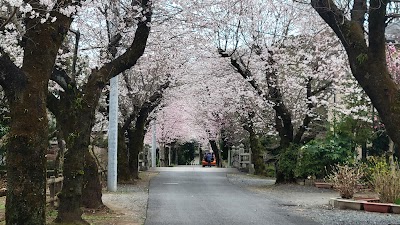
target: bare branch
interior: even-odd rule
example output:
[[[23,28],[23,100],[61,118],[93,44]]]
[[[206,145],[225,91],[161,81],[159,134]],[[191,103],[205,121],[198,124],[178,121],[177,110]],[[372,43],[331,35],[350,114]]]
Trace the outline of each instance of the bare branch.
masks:
[[[76,71],[76,67],[78,55],[78,51],[80,38],[80,34],[79,30],[76,30],[70,29],[70,33],[71,31],[74,35],[75,33],[75,42],[74,51],[72,67],[72,79],[75,80],[76,80],[77,73]]]
[[[4,89],[8,99],[10,100],[15,98],[18,93],[24,88],[27,83],[27,79],[26,75],[22,72],[22,70],[15,65],[10,58],[7,53],[6,53],[0,49],[0,84],[3,88]]]
[[[10,22],[15,15],[17,11],[17,9],[15,6],[14,9],[11,15],[4,21],[0,27],[0,30],[3,30],[6,25]]]
[[[68,75],[65,70],[59,69],[61,68],[55,67],[51,76],[51,80],[52,80],[62,87],[64,90],[68,90],[69,89],[71,85],[73,85],[75,86],[74,80],[71,79]]]
[[[311,92],[311,96],[314,96],[322,92],[323,91],[324,91],[329,88],[332,84],[333,82],[331,81],[329,82],[315,90]]]
[[[110,62],[104,65],[98,70],[93,70],[88,82],[87,85],[91,85],[95,86],[98,84],[105,85],[109,79],[119,74],[135,65],[137,61],[143,54],[147,43],[147,39],[149,35],[150,29],[149,24],[151,21],[152,12],[151,5],[151,1],[143,0],[142,2],[142,6],[144,9],[146,20],[139,22],[136,30],[134,39],[131,44],[131,45],[126,51],[126,52]],[[114,39],[118,41],[118,38]],[[110,42],[111,45],[114,42]]]

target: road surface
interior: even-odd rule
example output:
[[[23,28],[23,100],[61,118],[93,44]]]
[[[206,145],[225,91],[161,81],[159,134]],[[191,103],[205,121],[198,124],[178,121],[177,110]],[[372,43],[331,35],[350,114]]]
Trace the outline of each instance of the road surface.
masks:
[[[155,169],[161,173],[150,182],[147,218],[144,225],[176,225],[180,224],[211,225],[235,225],[254,224],[277,225],[316,225],[316,223],[306,218],[298,217],[286,210],[277,203],[267,199],[261,195],[247,191],[247,190],[229,183],[226,177],[226,172],[233,172],[229,169],[190,167],[178,167],[176,168]]]

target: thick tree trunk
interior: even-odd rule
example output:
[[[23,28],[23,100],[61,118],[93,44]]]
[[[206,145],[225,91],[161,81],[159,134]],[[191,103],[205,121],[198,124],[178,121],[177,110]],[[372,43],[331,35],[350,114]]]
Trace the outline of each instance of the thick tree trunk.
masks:
[[[166,163],[164,162],[166,161],[165,156],[165,143],[164,143],[160,145],[159,152],[159,166],[161,167],[165,167]]]
[[[169,159],[170,147],[165,147],[164,152],[165,166],[168,167],[170,163]]]
[[[133,183],[134,179],[134,178],[129,169],[129,156],[126,142],[125,141],[125,137],[123,129],[119,126],[118,133],[118,150],[117,154],[118,160],[117,170],[118,174],[118,182],[121,183]]]
[[[94,157],[89,151],[89,149],[85,149],[85,155],[84,178],[83,189],[82,202],[82,206],[86,208],[97,209],[105,206],[102,201],[102,186],[100,181],[100,177],[98,171],[98,166]]]
[[[65,154],[64,159],[63,175],[64,175],[63,187],[59,195],[60,203],[58,210],[58,216],[54,222],[64,224],[89,224],[81,218],[82,212],[81,207],[84,206],[82,201],[84,198],[84,203],[93,208],[97,208],[103,205],[101,198],[101,186],[98,174],[98,168],[94,159],[89,152],[90,137],[91,131],[95,118],[95,111],[97,102],[90,102],[83,99],[82,94],[77,90],[72,88],[60,95],[62,101],[57,104],[53,102],[54,98],[49,98],[48,106],[52,111],[61,127],[68,150]],[[91,97],[98,98],[99,92],[98,94]]]
[[[280,140],[279,152],[285,151],[295,139],[291,113],[284,101],[279,84],[276,70],[268,70],[265,74],[267,80],[268,90],[266,95],[253,77],[253,75],[249,69],[245,65],[243,61],[240,57],[236,59],[227,54],[220,52],[221,57],[231,57],[231,65],[234,66],[244,79],[248,80],[250,84],[257,92],[260,96],[273,102],[274,104],[273,108],[275,111],[275,127],[279,134]],[[282,167],[279,166],[279,161],[275,164],[276,178],[276,183],[286,183],[295,181],[293,170],[288,173],[287,171],[282,171]],[[268,65],[273,67],[276,63],[273,59],[273,52],[269,50],[269,56],[266,61]],[[301,140],[303,134],[302,129],[305,127],[300,127],[296,140]],[[303,122],[303,126],[307,124],[311,121],[310,118],[306,117]],[[288,158],[290,156],[285,154]]]
[[[56,16],[58,20],[53,23],[40,23],[41,15],[32,19],[26,17],[23,22],[27,31],[23,36],[24,50],[23,63],[21,68],[16,67],[5,52],[0,47],[0,83],[5,91],[9,102],[11,119],[9,141],[7,149],[7,186],[8,190],[6,201],[6,224],[45,224],[45,213],[46,165],[45,155],[48,144],[48,126],[46,106],[46,100],[48,85],[59,47],[67,32],[72,19],[53,12],[51,16]],[[30,4],[41,14],[43,8],[36,0]],[[68,6],[67,2],[64,6]]]
[[[248,129],[250,136],[250,145],[252,152],[252,163],[254,164],[255,174],[262,175],[266,174],[265,173],[265,164],[263,159],[262,148],[261,144],[258,137],[257,136],[252,128],[254,127],[252,125],[249,130]]]
[[[29,86],[22,92],[18,94],[18,100],[10,101],[10,111],[12,120],[7,151],[7,189],[8,189],[6,201],[6,224],[27,224],[38,225],[45,224],[45,217],[46,163],[45,154],[48,146],[47,127],[47,116],[45,102],[45,94],[47,90],[46,82],[34,78],[42,76],[38,70],[37,73],[32,73],[32,78]]]
[[[135,179],[139,179],[138,166],[139,161],[138,158],[139,151],[143,148],[143,143],[140,143],[140,141],[138,139],[142,138],[138,136],[137,135],[133,127],[133,129],[132,129],[128,129],[128,136],[129,142],[128,146],[129,156],[129,169],[131,176]]]
[[[63,174],[64,176],[63,187],[59,195],[60,203],[58,211],[58,216],[54,222],[64,224],[89,224],[81,218],[82,212],[81,207],[98,208],[103,206],[102,199],[102,189],[98,172],[98,167],[93,157],[89,152],[90,136],[94,119],[95,107],[88,104],[88,106],[83,106],[79,103],[80,95],[75,92],[68,92],[61,95],[63,105],[58,105],[59,109],[57,111],[52,107],[51,100],[48,105],[52,110],[61,126],[62,132],[68,149],[64,157]],[[66,111],[59,108],[69,109],[68,114],[62,113]]]
[[[154,109],[154,108],[158,106],[161,100],[163,90],[169,86],[169,82],[168,82],[160,86],[159,90],[158,90],[150,96],[148,101],[143,104],[139,111],[135,122],[135,126],[127,129],[128,135],[129,168],[131,176],[135,179],[139,179],[139,172],[138,168],[139,160],[139,153],[143,151],[144,140],[145,134],[145,129],[148,124],[147,120],[149,115]],[[166,161],[165,158],[162,166],[165,166]],[[163,156],[160,151],[160,159],[162,155]]]
[[[139,157],[139,153],[143,151],[144,140],[146,123],[149,113],[158,105],[160,100],[162,96],[161,94],[156,94],[154,98],[152,96],[151,103],[153,104],[145,103],[139,112],[138,116],[135,123],[135,127],[131,129],[128,129],[128,136],[129,142],[128,146],[130,158],[129,156],[129,167],[132,175],[135,179],[139,179],[138,172]]]
[[[255,174],[263,175],[265,172],[265,164],[263,158],[262,151],[262,147],[258,137],[254,130],[254,125],[252,120],[255,116],[255,112],[250,112],[248,113],[249,117],[248,120],[243,127],[248,133],[249,131],[249,137],[251,152],[252,153],[251,160],[253,165],[254,163]]]
[[[55,221],[56,223],[69,224],[90,224],[81,219],[82,213],[81,206],[82,206],[81,202],[83,190],[82,186],[84,178],[84,162],[85,152],[81,149],[85,149],[88,146],[81,141],[81,137],[80,133],[69,133],[69,139],[67,142],[68,150],[65,155],[64,167],[63,172],[64,176],[63,187],[61,193],[59,194],[60,204],[58,211],[58,215]]]

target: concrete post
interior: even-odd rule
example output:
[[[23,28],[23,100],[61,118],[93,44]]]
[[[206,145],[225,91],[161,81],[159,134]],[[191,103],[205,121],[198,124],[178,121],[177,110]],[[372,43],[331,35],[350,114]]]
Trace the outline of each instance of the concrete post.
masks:
[[[231,166],[231,148],[229,148],[228,151],[228,163],[227,168],[230,168]]]
[[[156,126],[155,119],[152,124],[152,146],[151,151],[152,149],[151,154],[151,167],[156,167]]]
[[[108,159],[107,182],[107,187],[109,191],[113,192],[117,191],[117,156],[118,134],[118,75],[110,79],[110,92],[109,115],[109,119],[108,142]],[[118,20],[117,16],[118,14],[117,1],[113,0],[110,3],[110,9],[114,16],[110,24],[110,28],[111,34],[109,35],[113,35],[116,33],[117,27],[115,24]],[[115,57],[114,53],[112,57]]]
[[[118,127],[118,78],[117,76],[110,79],[110,97],[109,116],[109,120],[108,143],[108,162],[107,183],[107,187],[109,191],[113,192],[117,191],[117,161]]]

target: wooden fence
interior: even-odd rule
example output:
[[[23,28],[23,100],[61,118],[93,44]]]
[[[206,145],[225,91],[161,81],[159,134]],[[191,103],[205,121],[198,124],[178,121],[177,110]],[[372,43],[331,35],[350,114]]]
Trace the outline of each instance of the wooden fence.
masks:
[[[46,196],[46,203],[50,203],[51,206],[58,206],[58,200],[57,193],[61,191],[62,185],[64,178],[62,177],[49,176],[51,177],[47,179],[47,185],[49,189],[50,195],[48,196]]]

